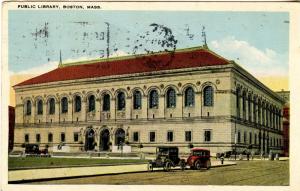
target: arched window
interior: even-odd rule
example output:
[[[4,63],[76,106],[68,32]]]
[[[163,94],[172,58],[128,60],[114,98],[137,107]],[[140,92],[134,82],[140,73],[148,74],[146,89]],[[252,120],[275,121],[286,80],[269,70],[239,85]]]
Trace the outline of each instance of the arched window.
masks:
[[[172,88],[170,88],[167,92],[166,97],[167,95],[166,99],[167,103],[167,108],[172,108],[176,107],[176,93],[174,89]]]
[[[252,116],[251,113],[252,115],[251,110],[251,96],[249,93],[248,98],[248,119],[251,123]]]
[[[125,96],[124,92],[119,92],[117,96],[117,109],[120,110],[124,110],[125,108]]]
[[[43,113],[43,101],[42,100],[38,100],[37,105],[37,113],[38,115],[42,115]]]
[[[141,97],[141,92],[136,90],[135,92],[134,90],[133,99],[133,105],[134,109],[141,109],[141,101],[142,95]]]
[[[246,92],[243,92],[242,99],[243,114],[243,119],[246,119]]]
[[[89,105],[88,106],[88,111],[91,112],[95,110],[95,97],[96,96],[92,95],[90,97],[89,95],[88,102]]]
[[[204,106],[213,106],[213,90],[212,86],[208,86],[204,88],[203,91]]]
[[[258,122],[256,121],[257,119],[256,115],[257,109],[257,104],[256,95],[253,99],[253,112],[252,110],[253,115],[253,119],[254,123]]]
[[[236,107],[237,113],[236,111],[237,117],[240,117],[240,90],[238,87],[236,90]]]
[[[158,100],[159,100],[158,96],[158,92],[156,90],[152,90],[150,93],[149,102],[149,108],[157,108],[158,106]]]
[[[75,112],[80,112],[81,110],[81,97],[79,96],[75,96]]]
[[[49,114],[54,114],[55,112],[55,102],[54,98],[50,98],[49,101]]]
[[[266,103],[262,102],[262,125],[265,125],[265,111],[266,107],[265,109],[265,104]]]
[[[188,87],[185,91],[185,107],[190,107],[194,106],[194,91],[192,87]]]
[[[110,95],[109,94],[105,94],[103,97],[103,109],[102,107],[103,111],[109,111],[110,109]]]
[[[61,112],[63,113],[67,113],[68,111],[68,101],[66,97],[63,97],[61,100]]]
[[[261,108],[261,102],[259,98],[258,103],[258,123],[261,124],[261,110],[262,106]]]
[[[31,102],[29,99],[26,103],[26,109],[25,112],[26,110],[26,115],[31,115]]]

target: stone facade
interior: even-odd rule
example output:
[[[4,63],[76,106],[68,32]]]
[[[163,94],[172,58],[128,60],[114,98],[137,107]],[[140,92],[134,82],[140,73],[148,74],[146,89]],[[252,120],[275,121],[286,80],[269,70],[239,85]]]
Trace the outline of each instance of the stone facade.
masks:
[[[155,152],[155,147],[165,145],[178,146],[181,153],[188,153],[191,146],[208,148],[213,153],[228,151],[235,149],[241,153],[252,145],[252,150],[257,153],[270,151],[278,153],[282,152],[283,139],[282,134],[282,99],[234,62],[226,65],[207,66],[140,73],[110,76],[44,83],[31,85],[15,86],[16,94],[16,121],[14,150],[23,150],[22,143],[39,143],[41,148],[48,145],[50,149],[59,145],[69,146],[71,152],[79,152],[88,150],[105,151],[110,151],[113,145],[123,143],[132,146],[132,151]],[[175,90],[175,105],[170,99],[170,89]],[[137,98],[136,91],[141,93],[141,103],[135,104]],[[103,107],[109,99],[110,104],[108,109]],[[67,98],[67,103],[62,104],[62,98]],[[153,93],[153,89],[158,93],[157,98]]]

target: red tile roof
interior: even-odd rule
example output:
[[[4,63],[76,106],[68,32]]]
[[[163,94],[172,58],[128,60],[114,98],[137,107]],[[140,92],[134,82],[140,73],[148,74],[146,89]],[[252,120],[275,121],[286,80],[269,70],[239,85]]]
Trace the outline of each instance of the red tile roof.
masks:
[[[177,69],[186,68],[221,65],[229,64],[229,61],[209,50],[199,47],[195,48],[192,48],[176,51],[172,53],[166,52],[149,55],[143,55],[129,56],[118,58],[111,58],[108,60],[103,59],[77,63],[71,65],[60,67],[51,71],[20,83],[14,86],[20,86],[38,84],[60,81],[80,79],[109,76],[128,74],[148,72]]]

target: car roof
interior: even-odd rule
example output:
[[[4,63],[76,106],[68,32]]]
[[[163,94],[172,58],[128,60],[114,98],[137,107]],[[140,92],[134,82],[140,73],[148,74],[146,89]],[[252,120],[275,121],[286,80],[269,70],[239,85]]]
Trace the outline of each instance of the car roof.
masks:
[[[202,148],[195,148],[191,149],[191,151],[210,151],[210,150]]]

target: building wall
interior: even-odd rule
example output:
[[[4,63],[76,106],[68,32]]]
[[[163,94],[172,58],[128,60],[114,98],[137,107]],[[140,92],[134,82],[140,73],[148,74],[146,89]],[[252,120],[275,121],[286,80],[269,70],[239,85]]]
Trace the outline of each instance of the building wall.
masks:
[[[258,133],[263,131],[270,132],[269,136],[281,138],[280,111],[281,103],[269,90],[265,90],[255,79],[251,81],[240,73],[240,68],[234,70],[234,66],[219,66],[217,67],[206,67],[169,71],[147,74],[140,74],[84,80],[77,80],[65,82],[55,82],[44,85],[35,85],[26,87],[16,88],[16,120],[15,145],[19,150],[24,141],[24,135],[29,134],[32,144],[36,141],[35,134],[41,134],[41,144],[42,148],[47,142],[47,134],[51,131],[53,135],[53,145],[60,144],[60,133],[65,131],[66,137],[65,144],[70,145],[73,151],[80,151],[85,143],[85,133],[88,128],[95,129],[95,141],[99,147],[99,137],[103,129],[109,129],[113,146],[114,133],[120,128],[125,131],[127,140],[135,151],[137,144],[143,144],[142,152],[153,152],[155,147],[159,145],[178,145],[181,152],[188,152],[189,148],[187,147],[190,142],[185,141],[185,131],[192,131],[192,139],[191,143],[195,146],[207,147],[211,149],[212,153],[232,150],[234,146],[240,151],[244,150],[250,143],[236,143],[237,131]],[[255,96],[277,109],[278,123],[272,126],[267,122],[266,113],[264,122],[259,123],[251,113],[254,109]],[[176,108],[166,108],[166,92],[171,86],[176,92]],[[193,88],[195,95],[195,104],[191,107],[184,107],[185,91],[189,87]],[[213,89],[213,106],[204,106],[203,89],[210,85]],[[157,89],[159,96],[159,107],[153,109],[149,109],[149,91]],[[243,107],[237,108],[237,99],[242,103],[242,96],[238,93],[237,88],[247,95],[251,95],[249,102],[252,109],[248,110],[248,98],[246,102],[246,114],[243,113]],[[133,95],[134,90],[142,91],[142,105],[140,110],[133,110]],[[117,111],[116,105],[118,92],[125,92],[126,104],[124,111]],[[103,94],[109,94],[111,103],[110,112],[102,112]],[[96,99],[96,111],[87,113],[89,95],[94,95]],[[82,112],[74,112],[74,99],[77,95],[81,97],[82,103]],[[63,97],[68,97],[68,113],[62,115],[60,102]],[[212,130],[212,139],[210,143],[203,142],[204,130]],[[49,115],[49,98],[55,98],[55,111],[54,115]],[[40,98],[43,102],[43,115],[37,115],[37,102]],[[174,131],[174,139],[171,144],[165,140],[167,131]],[[157,139],[154,144],[149,142],[149,131],[155,131]],[[25,115],[27,100],[32,103],[32,110],[31,115]],[[133,142],[133,132],[139,132],[139,142]],[[79,133],[79,140],[75,143],[72,137],[75,131]],[[280,146],[277,146],[275,150],[280,150]],[[237,115],[239,110],[241,115]]]

